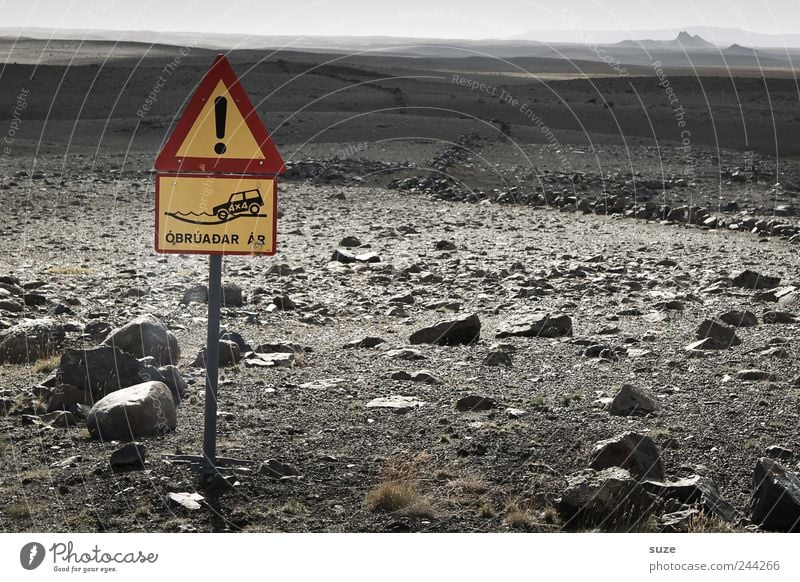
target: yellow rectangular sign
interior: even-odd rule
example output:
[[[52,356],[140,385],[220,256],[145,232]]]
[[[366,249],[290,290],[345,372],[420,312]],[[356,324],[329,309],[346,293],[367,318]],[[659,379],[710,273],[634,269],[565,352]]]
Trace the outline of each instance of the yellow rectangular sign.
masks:
[[[277,182],[273,177],[201,175],[159,174],[156,180],[156,251],[163,253],[240,255],[273,255],[276,251],[277,209]]]

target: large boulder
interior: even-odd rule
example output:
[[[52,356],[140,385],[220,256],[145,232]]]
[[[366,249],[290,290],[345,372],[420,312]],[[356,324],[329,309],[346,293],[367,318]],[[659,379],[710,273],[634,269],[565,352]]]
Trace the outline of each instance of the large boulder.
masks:
[[[33,362],[38,359],[51,356],[65,338],[65,331],[63,326],[49,319],[37,319],[35,320],[24,320],[10,328],[0,333],[0,364],[25,364]]]
[[[642,480],[647,479],[660,480],[664,478],[664,470],[659,451],[652,438],[632,432],[626,432],[618,436],[597,442],[591,454],[590,468],[600,470],[612,467],[619,467],[628,470],[633,477]]]
[[[481,322],[477,314],[472,313],[455,319],[441,321],[432,326],[423,328],[413,333],[409,340],[411,344],[431,344],[448,345],[471,344],[480,339]]]
[[[96,403],[91,409],[87,418],[87,427],[92,437],[104,440],[133,440],[140,437],[161,435],[176,428],[176,415],[175,404],[168,386],[162,382],[146,382],[113,392]]]
[[[90,395],[93,402],[101,399],[107,395],[120,389],[137,384],[146,380],[161,379],[159,378],[143,378],[141,374],[143,366],[135,357],[117,348],[109,346],[100,346],[85,350],[68,348],[63,354],[55,374],[55,379],[58,384],[70,385]]]
[[[139,317],[119,328],[112,331],[103,343],[120,349],[139,358],[152,356],[158,365],[176,364],[180,354],[177,340],[157,318],[148,314]]]
[[[625,383],[614,397],[609,406],[609,410],[612,414],[621,416],[638,415],[645,415],[656,411],[660,406],[658,400],[650,391]]]
[[[658,507],[657,499],[649,494],[625,469],[614,467],[598,471],[587,469],[573,474],[567,477],[567,485],[557,503],[557,510],[564,521],[567,529],[590,528],[595,527],[605,531],[614,531],[629,530],[647,521],[650,516]]]
[[[659,480],[647,480],[642,485],[651,493],[663,499],[673,499],[688,505],[699,505],[705,513],[716,516],[728,522],[732,522],[738,519],[739,515],[735,508],[722,498],[713,482],[708,478],[698,475],[672,482],[663,482]]]
[[[772,459],[761,457],[756,463],[753,480],[754,488],[752,507],[751,521],[765,529],[774,531],[800,533],[800,475],[788,470],[780,463]]]
[[[537,337],[554,338],[568,336],[572,336],[572,321],[570,317],[566,315],[551,315],[542,313],[538,313],[522,317],[508,322],[500,326],[497,331],[496,337],[500,338],[516,336],[527,337]]]

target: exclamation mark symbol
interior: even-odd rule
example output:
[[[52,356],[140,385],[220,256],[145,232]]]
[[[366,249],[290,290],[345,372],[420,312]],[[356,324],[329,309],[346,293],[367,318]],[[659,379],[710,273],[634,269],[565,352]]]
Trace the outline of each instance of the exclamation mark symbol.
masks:
[[[216,129],[216,136],[218,140],[224,139],[225,135],[227,108],[227,99],[222,96],[217,96],[214,101]],[[226,153],[226,145],[220,141],[214,145],[214,151],[219,155]]]

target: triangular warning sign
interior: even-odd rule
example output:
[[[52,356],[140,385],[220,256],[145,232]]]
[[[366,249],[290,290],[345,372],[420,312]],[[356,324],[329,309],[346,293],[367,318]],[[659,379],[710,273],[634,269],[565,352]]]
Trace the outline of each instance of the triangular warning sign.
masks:
[[[212,173],[261,174],[271,175],[284,173],[285,165],[225,55],[219,55],[202,80],[171,136],[156,159],[155,170],[188,173],[197,172]]]

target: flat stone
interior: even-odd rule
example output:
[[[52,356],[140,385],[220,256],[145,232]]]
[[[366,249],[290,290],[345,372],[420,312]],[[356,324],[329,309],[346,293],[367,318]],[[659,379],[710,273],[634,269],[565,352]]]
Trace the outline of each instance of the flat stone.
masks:
[[[715,485],[708,478],[698,475],[671,482],[663,482],[659,480],[646,480],[642,485],[652,494],[665,499],[673,499],[685,504],[696,504],[701,506],[704,512],[718,517],[729,522],[735,522],[739,516],[735,508],[721,497]]]
[[[597,442],[591,454],[590,468],[600,470],[612,467],[618,467],[628,470],[633,477],[640,480],[650,479],[659,480],[664,479],[664,469],[657,446],[651,437],[632,432],[626,432],[618,436]]]
[[[510,321],[500,326],[497,331],[496,337],[500,338],[509,337],[535,337],[554,338],[568,336],[572,336],[572,321],[570,317],[566,315],[551,315],[540,313],[521,317]]]
[[[778,376],[764,370],[752,369],[739,370],[734,376],[737,380],[748,381],[776,381]]]
[[[733,327],[753,327],[758,325],[758,319],[756,315],[748,311],[730,311],[720,315],[719,320]]]
[[[495,400],[491,398],[478,395],[469,395],[459,399],[456,404],[456,409],[462,412],[477,412],[486,411],[497,407],[497,404]]]
[[[367,408],[380,408],[391,409],[397,412],[404,412],[409,411],[424,405],[425,403],[417,398],[412,396],[390,395],[392,396],[376,398],[370,401],[366,405]]]
[[[780,284],[780,278],[761,274],[751,270],[745,270],[734,277],[731,283],[734,286],[749,289],[772,289],[776,287]]]
[[[110,459],[110,465],[114,468],[144,468],[144,464],[146,452],[146,448],[144,444],[135,442],[131,442],[126,444],[112,453]]]
[[[204,497],[198,493],[180,492],[170,492],[167,496],[168,501],[171,505],[183,507],[185,509],[193,511],[201,509],[201,505],[200,502],[204,501]]]
[[[625,384],[614,397],[610,405],[609,409],[612,414],[625,416],[637,414],[649,414],[659,409],[660,405],[655,396],[650,392],[644,389],[639,388],[629,384]]]
[[[411,335],[409,339],[411,344],[430,344],[449,345],[472,344],[480,339],[481,323],[479,317],[474,313],[454,319],[441,321],[429,327],[422,328]]]

